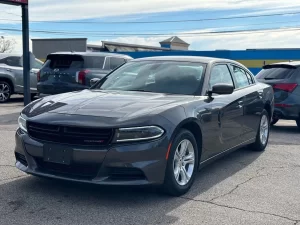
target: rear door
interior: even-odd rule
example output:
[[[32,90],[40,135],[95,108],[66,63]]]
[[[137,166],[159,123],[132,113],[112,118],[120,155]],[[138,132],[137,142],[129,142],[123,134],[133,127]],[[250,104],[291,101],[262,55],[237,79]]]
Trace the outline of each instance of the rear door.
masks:
[[[243,133],[241,137],[241,141],[244,142],[248,141],[256,137],[257,131],[259,125],[261,112],[262,112],[264,107],[263,96],[263,92],[260,88],[256,83],[252,74],[240,66],[235,64],[229,64],[235,81],[236,91],[239,95],[244,97],[241,100],[243,108],[243,112],[242,123]]]
[[[12,73],[15,79],[15,91],[18,92],[23,92],[23,69],[20,63],[20,57],[16,56],[10,56],[6,58],[4,62],[7,66],[6,69],[7,71]]]

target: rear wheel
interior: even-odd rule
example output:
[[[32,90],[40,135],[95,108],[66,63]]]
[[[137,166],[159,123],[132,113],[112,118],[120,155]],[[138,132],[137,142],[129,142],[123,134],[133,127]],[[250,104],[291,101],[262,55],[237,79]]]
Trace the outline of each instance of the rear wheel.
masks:
[[[262,112],[259,126],[256,137],[255,143],[251,145],[252,150],[257,151],[264,151],[268,143],[269,138],[270,126],[270,121],[268,113],[266,110],[262,110],[264,111]]]
[[[6,102],[10,99],[12,92],[12,88],[9,83],[8,83],[4,81],[0,81],[0,103],[2,103]]]
[[[176,136],[171,147],[168,160],[165,176],[164,191],[168,194],[175,196],[179,196],[185,194],[191,187],[193,183],[195,178],[195,174],[197,170],[198,162],[198,150],[197,143],[193,134],[189,130],[182,129]]]
[[[297,125],[299,130],[300,130],[300,119],[296,120]]]

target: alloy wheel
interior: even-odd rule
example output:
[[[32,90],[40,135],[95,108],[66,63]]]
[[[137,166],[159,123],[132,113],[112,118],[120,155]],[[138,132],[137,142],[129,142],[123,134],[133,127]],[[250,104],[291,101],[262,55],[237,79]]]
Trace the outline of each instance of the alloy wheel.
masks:
[[[10,88],[7,84],[3,83],[0,83],[0,102],[4,102],[8,100],[10,95]]]
[[[179,143],[179,144],[176,149],[173,162],[173,170],[176,182],[181,186],[183,186],[187,184],[190,180],[193,174],[195,165],[195,152],[194,148],[192,144],[189,140],[185,139]]]
[[[262,144],[262,145],[266,145],[269,133],[269,129],[268,118],[266,115],[263,115],[261,119],[260,126],[260,140]]]

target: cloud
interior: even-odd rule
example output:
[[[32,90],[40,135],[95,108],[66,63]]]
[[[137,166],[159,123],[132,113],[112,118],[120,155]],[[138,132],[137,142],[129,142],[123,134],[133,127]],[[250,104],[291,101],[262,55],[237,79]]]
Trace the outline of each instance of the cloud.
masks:
[[[257,0],[246,1],[242,0],[226,0],[228,1],[220,0],[185,0],[183,5],[182,0],[108,0],[84,0],[84,4],[82,0],[70,0],[66,1],[56,0],[48,1],[50,0],[30,0],[30,20],[49,20],[53,21],[58,20],[74,20],[98,18],[103,18],[111,16],[119,16],[139,14],[144,14],[164,12],[169,12],[189,10],[221,10],[238,9],[261,10],[277,9],[289,7],[295,9],[300,7],[300,1],[290,0],[263,0],[265,1]],[[11,6],[1,6],[1,10],[20,15],[20,8]],[[9,14],[0,16],[3,18],[10,19],[16,19],[16,16]]]

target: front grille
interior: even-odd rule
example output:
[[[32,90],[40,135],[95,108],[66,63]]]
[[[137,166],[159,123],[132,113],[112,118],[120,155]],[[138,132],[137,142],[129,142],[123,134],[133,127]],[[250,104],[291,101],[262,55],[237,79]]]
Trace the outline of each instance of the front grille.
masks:
[[[146,178],[144,174],[140,169],[134,168],[110,168],[109,171],[109,179],[112,180],[128,181],[129,180],[145,180]]]
[[[98,171],[100,166],[95,164],[82,164],[74,163],[70,165],[66,165],[47,162],[43,161],[43,159],[37,158],[35,160],[37,163],[38,169],[42,171],[40,172],[45,172],[54,175],[66,177],[76,179],[92,179],[97,176]]]
[[[113,137],[114,133],[113,129],[92,128],[80,127],[75,127],[55,125],[42,124],[28,121],[27,123],[27,127],[29,135],[34,139],[58,143],[79,145],[98,146],[103,146],[108,145],[111,141]]]
[[[15,154],[16,160],[23,164],[23,165],[27,167],[28,165],[27,161],[24,155],[21,154],[16,152]]]

